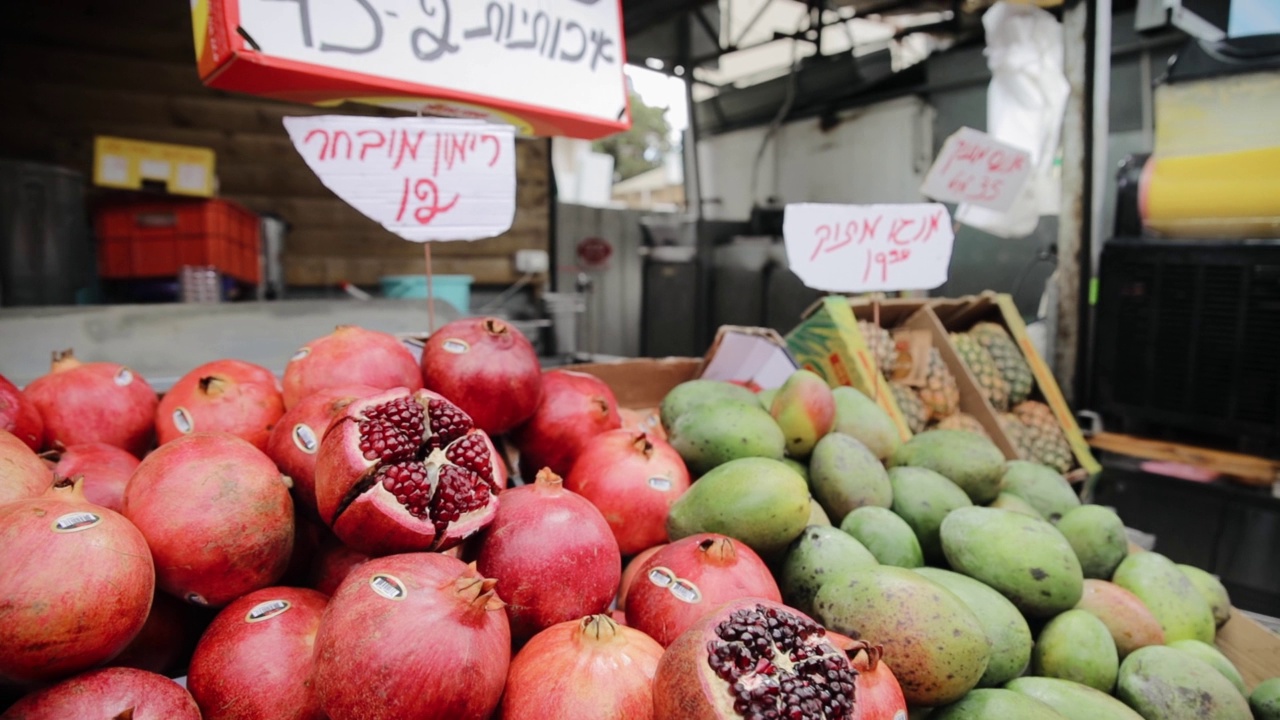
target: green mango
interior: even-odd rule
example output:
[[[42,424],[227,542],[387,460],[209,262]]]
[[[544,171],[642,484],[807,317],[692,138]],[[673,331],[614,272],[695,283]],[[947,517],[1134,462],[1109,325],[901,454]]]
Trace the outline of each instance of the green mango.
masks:
[[[681,415],[669,431],[668,441],[678,452],[693,474],[701,475],[731,460],[750,457],[759,457],[782,461],[785,451],[785,440],[781,430],[770,415],[755,405],[748,406],[732,400],[723,400],[696,407]]]
[[[1044,518],[1034,507],[1020,497],[1008,492],[1001,492],[993,502],[988,505],[988,507],[1015,512],[1035,518],[1043,520]]]
[[[811,492],[834,522],[839,522],[853,510],[864,506],[891,507],[893,494],[888,475],[882,464],[866,446],[852,437],[838,433],[830,433],[821,439],[814,448],[809,460],[810,482]]]
[[[1065,720],[1064,716],[1048,705],[1030,696],[1003,689],[980,689],[972,692],[956,703],[937,709],[930,716],[930,720]]]
[[[1081,505],[1079,498],[1066,479],[1053,468],[1029,461],[1013,460],[1005,465],[1002,477],[1004,490],[1025,500],[1045,519],[1055,523],[1067,512]]]
[[[992,650],[980,622],[956,595],[913,571],[887,566],[870,566],[836,576],[822,585],[814,600],[815,617],[825,627],[848,636],[884,646],[884,656],[900,684],[906,701],[913,706],[934,706],[956,701],[974,687],[985,671]]]
[[[809,483],[810,477],[809,468],[807,464],[801,462],[789,457],[783,457],[782,462],[795,471]]]
[[[1235,686],[1242,696],[1248,697],[1248,692],[1241,674],[1232,662],[1215,647],[1197,640],[1186,639],[1169,643],[1169,647],[1185,651],[1195,656],[1214,667]]]
[[[1141,716],[1124,704],[1110,695],[1081,684],[1055,678],[1023,677],[1012,680],[1005,685],[1006,689],[1034,698],[1053,708],[1069,720],[1143,720]]]
[[[1217,577],[1199,568],[1183,564],[1178,564],[1178,568],[1188,577],[1210,606],[1214,619],[1216,627],[1221,627],[1230,619],[1232,607],[1228,592]]]
[[[770,406],[770,413],[784,434],[787,455],[797,458],[807,458],[821,439],[831,431],[835,421],[835,402],[830,388],[824,379],[809,370],[796,370],[780,387]]]
[[[925,558],[931,562],[939,563],[944,560],[939,532],[942,521],[948,513],[957,508],[971,506],[972,502],[964,491],[945,477],[927,468],[907,467],[894,467],[888,473],[893,499],[891,509],[909,525],[916,535]]]
[[[975,506],[952,511],[943,521],[940,535],[945,556],[953,569],[983,582],[997,590],[1028,616],[1050,617],[1073,607],[1080,601],[1083,590],[1083,576],[1078,560],[1066,539],[1048,522],[1004,510]]]
[[[845,516],[840,526],[841,530],[851,535],[865,546],[881,564],[907,568],[921,567],[924,563],[923,554],[916,536],[906,522],[889,510],[881,507],[869,506],[857,509]]]
[[[832,527],[833,525],[828,516],[817,501],[810,498],[810,517],[807,526],[821,526]]]
[[[978,683],[978,687],[995,687],[1021,675],[1029,665],[1033,644],[1032,636],[1027,622],[1014,605],[995,590],[978,581],[958,573],[935,568],[923,567],[914,571],[953,592],[971,610],[982,626],[991,645],[991,656],[986,670]]]
[[[1255,720],[1280,720],[1280,678],[1271,678],[1260,683],[1249,697],[1249,703]]]
[[[726,535],[742,542],[766,558],[779,558],[803,531],[810,516],[810,500],[807,487],[801,477],[780,461],[764,458],[745,458],[727,462],[703,476],[671,506],[667,521],[668,537],[673,541],[699,533],[710,532]]]
[[[793,544],[787,554],[778,577],[783,599],[789,605],[809,615],[814,615],[813,600],[823,582],[832,577],[864,567],[878,565],[874,555],[853,537],[833,527],[809,526]]]
[[[759,401],[754,393],[744,387],[727,382],[703,379],[695,379],[681,383],[669,391],[660,404],[659,414],[662,425],[670,431],[680,417],[694,408],[720,401],[735,401],[745,405],[759,406]]]
[[[1165,646],[1148,646],[1132,652],[1120,666],[1116,696],[1148,720],[1252,720],[1249,704],[1228,679],[1212,666],[1184,651]]]
[[[1128,554],[1128,540],[1123,522],[1113,510],[1096,505],[1084,505],[1066,512],[1057,523],[1057,528],[1070,543],[1078,558],[1085,578],[1107,580],[1112,576],[1120,563]]]
[[[914,436],[895,451],[890,462],[891,466],[924,467],[935,471],[952,481],[967,493],[975,504],[984,504],[993,501],[999,495],[1005,462],[1003,454],[991,441],[974,433],[955,430],[930,430]]]
[[[1143,552],[1130,555],[1121,562],[1112,577],[1112,582],[1137,596],[1161,625],[1167,643],[1185,639],[1193,639],[1212,644],[1215,636],[1215,626],[1211,608],[1192,581],[1167,557],[1155,552]]]
[[[1117,650],[1109,630],[1097,617],[1083,610],[1073,609],[1056,616],[1042,629],[1034,647],[1032,666],[1035,675],[1073,681],[1107,693],[1111,692],[1115,685],[1119,666]]]
[[[772,403],[778,392],[778,388],[769,389],[763,390],[756,394],[758,400],[762,407],[767,411],[771,410]]]
[[[890,457],[903,442],[898,428],[888,413],[872,399],[857,389],[847,386],[839,386],[832,390],[836,408],[834,431],[856,438],[869,448],[882,461]]]

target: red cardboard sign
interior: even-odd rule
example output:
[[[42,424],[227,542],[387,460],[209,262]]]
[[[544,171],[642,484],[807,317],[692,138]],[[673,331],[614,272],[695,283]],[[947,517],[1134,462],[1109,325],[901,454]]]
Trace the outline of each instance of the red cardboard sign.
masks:
[[[193,16],[200,76],[211,87],[313,104],[329,104],[349,100],[444,116],[495,120],[513,125],[523,135],[560,135],[591,139],[626,130],[630,125],[623,65],[626,59],[619,0],[251,0],[193,0]]]
[[[940,201],[974,204],[1003,212],[1009,210],[1020,195],[1033,169],[1029,153],[996,140],[985,133],[964,126],[947,139],[921,187],[922,194]]]
[[[802,203],[786,205],[783,229],[789,266],[808,287],[835,292],[891,291],[933,289],[946,281],[954,238],[951,218],[945,206],[938,204],[847,205]]]

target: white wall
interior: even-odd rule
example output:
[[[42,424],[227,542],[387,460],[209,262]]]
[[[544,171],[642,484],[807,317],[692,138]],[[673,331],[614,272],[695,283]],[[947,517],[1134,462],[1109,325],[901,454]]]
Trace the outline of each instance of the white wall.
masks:
[[[842,202],[847,203],[916,202],[922,199],[918,189],[932,159],[932,109],[916,97],[908,97],[840,113],[838,125],[823,133],[816,118],[792,122],[780,128],[761,160],[755,198],[752,194],[752,169],[767,128],[760,127],[704,138],[699,143],[700,176],[705,218],[711,219],[746,220],[753,204],[775,196],[780,202]]]

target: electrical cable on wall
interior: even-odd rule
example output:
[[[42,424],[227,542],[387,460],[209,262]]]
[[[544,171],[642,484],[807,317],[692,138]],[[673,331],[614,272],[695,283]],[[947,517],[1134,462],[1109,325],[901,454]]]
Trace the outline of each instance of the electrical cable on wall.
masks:
[[[796,93],[797,77],[800,61],[798,50],[800,39],[792,39],[792,56],[788,74],[788,79],[783,102],[765,133],[755,157],[752,170],[750,196],[753,204],[758,204],[758,192],[759,172],[765,151],[789,113],[794,103]],[[796,34],[812,28],[811,22],[807,25],[803,22],[797,25]],[[809,19],[806,11],[805,19]]]

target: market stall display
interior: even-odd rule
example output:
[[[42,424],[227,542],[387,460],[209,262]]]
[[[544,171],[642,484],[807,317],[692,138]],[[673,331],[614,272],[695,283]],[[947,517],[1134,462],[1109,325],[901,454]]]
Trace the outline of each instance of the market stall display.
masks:
[[[281,385],[216,380],[221,394],[201,400],[227,428],[246,418],[256,434],[263,407],[277,419],[265,450],[228,432],[182,432],[155,449],[156,428],[173,427],[181,382],[140,431],[131,413],[113,412],[125,388],[145,385],[127,366],[97,364],[130,381],[112,392],[94,375],[34,404],[43,419],[115,438],[123,421],[138,465],[124,482],[119,513],[84,497],[86,482],[116,483],[117,466],[101,477],[83,451],[46,435],[35,449],[0,431],[0,565],[20,570],[1,577],[0,696],[15,704],[2,717],[173,717],[191,699],[205,718],[515,718],[530,717],[895,719],[933,708],[931,717],[1068,717],[1204,717],[1169,698],[1192,692],[1216,717],[1248,719],[1250,697],[1267,717],[1280,642],[1237,611],[1213,576],[1130,545],[1120,518],[1107,508],[1082,503],[1058,467],[1010,457],[984,433],[997,415],[988,410],[982,432],[938,427],[981,391],[950,345],[929,346],[923,371],[912,363],[911,338],[863,324],[881,361],[875,377],[904,387],[941,416],[904,441],[895,435],[888,411],[854,387],[833,388],[808,369],[770,374],[728,354],[742,347],[723,333],[707,359],[638,360],[488,377],[471,368],[509,365],[510,344],[487,339],[502,323],[485,318],[446,326],[427,347],[461,348],[449,333],[479,331],[465,347],[472,366],[427,362],[429,390],[367,388],[368,370],[362,363],[329,363],[303,388],[295,360],[275,368],[295,391],[287,414]],[[505,394],[541,399],[507,434],[487,435],[452,398],[483,411]],[[992,330],[976,327],[967,335],[1003,358],[992,373],[1025,398],[1033,389]],[[507,444],[519,447],[517,466],[544,457],[567,473],[537,467],[532,484],[508,484],[529,468],[506,467]],[[886,311],[896,330],[939,317],[925,306]],[[782,350],[777,335],[737,331],[758,349]],[[752,383],[709,379],[702,372],[731,365]],[[0,419],[15,428],[25,394]],[[917,388],[898,382],[913,372],[924,377]],[[185,679],[189,699],[164,675]]]

